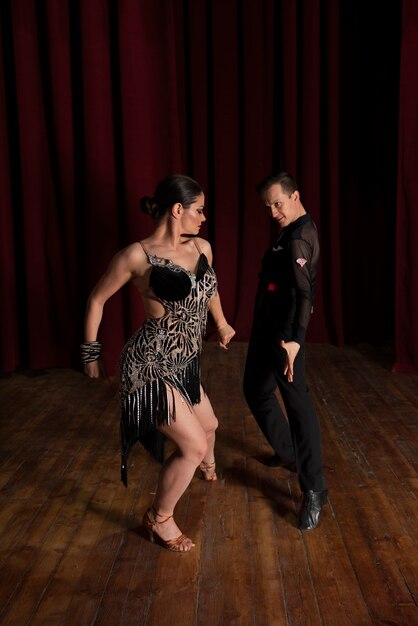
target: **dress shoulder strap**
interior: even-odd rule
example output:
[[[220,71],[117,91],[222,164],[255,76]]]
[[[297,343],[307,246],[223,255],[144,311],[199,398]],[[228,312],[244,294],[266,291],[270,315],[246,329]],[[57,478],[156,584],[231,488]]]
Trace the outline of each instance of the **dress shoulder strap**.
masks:
[[[153,266],[162,267],[169,266],[171,262],[169,260],[162,258],[158,257],[154,254],[150,253],[141,241],[139,241],[139,242],[145,253],[147,257],[149,263]]]
[[[142,242],[143,241],[139,241],[139,243],[143,249],[149,259],[149,257],[150,255],[148,251]]]
[[[195,238],[193,238],[193,240],[194,244],[197,249],[200,255],[201,254],[202,254],[201,250]]]

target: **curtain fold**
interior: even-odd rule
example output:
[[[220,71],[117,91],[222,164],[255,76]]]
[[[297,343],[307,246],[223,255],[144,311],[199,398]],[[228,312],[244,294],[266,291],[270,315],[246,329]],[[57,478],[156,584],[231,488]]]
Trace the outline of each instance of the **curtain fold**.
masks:
[[[19,325],[17,315],[17,310],[19,305],[16,287],[18,277],[16,271],[16,256],[18,252],[15,245],[14,238],[15,225],[12,208],[14,204],[12,194],[11,169],[12,165],[9,155],[9,133],[7,124],[0,123],[0,170],[2,174],[1,178],[2,182],[0,186],[0,204],[3,208],[0,212],[0,298],[1,305],[0,328],[0,359],[1,369],[7,372],[13,371],[21,358],[19,342]],[[4,90],[0,88],[0,120],[8,120],[8,114]],[[5,84],[5,70],[2,57],[0,60],[0,85]],[[0,35],[2,49],[6,46],[2,31]]]
[[[43,367],[46,363],[58,361],[61,347],[59,326],[67,304],[66,295],[61,300],[59,309],[55,307],[56,301],[62,297],[63,275],[60,261],[55,262],[54,253],[60,247],[53,176],[50,157],[42,69],[40,65],[38,19],[35,4],[17,1],[10,4],[13,28],[10,52],[14,67],[14,83],[16,108],[13,128],[14,136],[9,136],[9,140],[16,143],[18,154],[19,178],[19,189],[15,190],[15,195],[19,197],[15,215],[15,236],[18,240],[19,255],[16,259],[19,269],[20,280],[17,285],[18,290],[26,289],[21,299],[26,311],[18,310],[20,325],[25,334],[26,342],[25,347],[33,368]]]
[[[400,13],[395,3],[380,12],[380,30],[368,29],[375,19],[373,10],[358,6],[347,0],[125,0],[54,1],[7,0],[0,5],[1,31],[0,89],[1,243],[1,369],[9,373],[20,367],[77,366],[87,296],[113,256],[121,248],[148,235],[153,222],[138,210],[139,197],[151,194],[157,181],[168,173],[181,172],[195,177],[205,189],[207,221],[204,234],[211,241],[224,309],[240,340],[248,340],[261,254],[276,234],[255,190],[256,182],[273,171],[288,169],[299,181],[302,201],[318,225],[322,249],[317,297],[307,340],[341,343],[371,338],[381,343],[393,338],[393,292],[387,286],[391,266],[394,280],[394,257],[386,255],[383,262],[389,270],[380,274],[359,259],[366,257],[381,258],[393,237],[395,174],[392,160],[381,157],[392,148],[398,103],[387,95],[388,72],[396,85],[397,25]],[[132,286],[127,286],[107,302],[100,332],[108,373],[116,372],[119,349],[145,316],[140,298]],[[401,90],[400,162],[399,228],[403,229],[403,212],[411,197],[414,151],[408,135],[415,122],[405,92]],[[410,312],[411,288],[405,277],[413,243],[398,238],[397,279],[406,310],[397,316],[397,346],[399,356],[416,335],[405,327],[417,328]],[[387,181],[386,195],[379,192],[365,205],[359,192],[374,160],[373,183]],[[365,231],[380,211],[379,238],[367,249],[363,239],[351,242],[356,229]],[[414,70],[413,20],[405,27],[409,3],[405,0],[403,53]],[[374,119],[376,147],[369,140],[367,156],[361,150],[365,137],[357,131]],[[385,320],[378,324],[372,314],[375,294],[379,292]],[[370,304],[361,311],[366,281],[373,282]],[[382,119],[375,115],[375,102],[379,101]],[[350,160],[358,158],[361,167],[353,168]],[[370,97],[364,98],[362,90],[367,83]]]
[[[403,0],[401,62],[399,101],[398,187],[397,200],[396,276],[396,305],[395,328],[396,359],[393,370],[399,372],[418,373],[418,250],[416,242],[418,231],[418,179],[417,174],[418,152],[418,75],[417,71],[418,45],[418,5],[412,0]]]

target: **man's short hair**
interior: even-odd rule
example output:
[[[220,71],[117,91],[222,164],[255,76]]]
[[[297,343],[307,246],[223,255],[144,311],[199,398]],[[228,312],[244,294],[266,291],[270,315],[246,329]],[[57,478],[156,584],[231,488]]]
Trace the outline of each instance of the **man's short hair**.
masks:
[[[296,182],[292,176],[286,171],[282,171],[281,173],[275,174],[270,175],[258,183],[256,187],[257,192],[261,195],[265,193],[272,185],[276,184],[280,184],[284,192],[290,195],[294,192],[298,190],[298,186]]]

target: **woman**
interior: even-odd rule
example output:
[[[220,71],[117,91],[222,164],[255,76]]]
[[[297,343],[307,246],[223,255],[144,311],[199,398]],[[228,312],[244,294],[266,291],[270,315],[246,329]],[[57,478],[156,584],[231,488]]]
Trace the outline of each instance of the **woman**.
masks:
[[[164,463],[159,476],[158,484],[152,507],[144,514],[143,523],[152,540],[173,551],[189,551],[195,544],[180,531],[173,518],[174,508],[189,484],[198,465],[205,480],[216,480],[214,450],[217,421],[210,403],[200,384],[200,356],[208,309],[212,315],[218,331],[220,346],[226,349],[235,332],[224,317],[218,292],[210,244],[197,236],[204,221],[204,194],[197,182],[184,175],[171,175],[158,184],[153,198],[143,197],[140,203],[141,209],[155,219],[156,227],[149,237],[122,250],[112,260],[108,269],[91,293],[87,308],[85,327],[85,343],[80,347],[86,374],[94,378],[99,376],[100,345],[97,336],[105,302],[131,279],[142,295],[147,318],[123,349],[120,360],[122,479],[127,485],[127,460],[130,448],[138,439],[159,461],[163,462],[163,441],[166,436],[174,443],[176,450]]]

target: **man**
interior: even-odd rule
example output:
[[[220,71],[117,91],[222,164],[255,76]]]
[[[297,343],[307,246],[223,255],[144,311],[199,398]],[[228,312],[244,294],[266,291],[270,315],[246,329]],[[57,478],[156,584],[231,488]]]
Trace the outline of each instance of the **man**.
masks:
[[[274,466],[295,463],[303,496],[302,506],[299,517],[299,529],[310,530],[317,526],[324,505],[327,499],[327,485],[323,475],[320,428],[313,404],[305,380],[304,342],[306,332],[312,311],[319,254],[319,245],[316,227],[310,216],[303,207],[296,182],[286,171],[266,178],[257,185],[257,190],[270,213],[281,229],[279,237],[275,244],[267,250],[263,257],[255,305],[253,324],[248,350],[244,378],[244,393],[248,404],[262,432],[274,450],[274,455],[267,464]],[[275,394],[277,386],[281,392],[288,419],[283,415]]]

